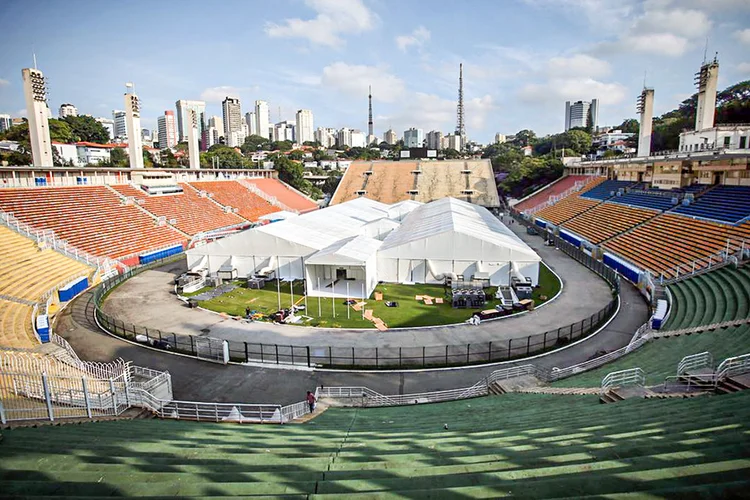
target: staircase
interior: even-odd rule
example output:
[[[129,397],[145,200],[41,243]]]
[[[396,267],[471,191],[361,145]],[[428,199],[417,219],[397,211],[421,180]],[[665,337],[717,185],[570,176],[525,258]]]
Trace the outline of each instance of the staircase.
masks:
[[[744,390],[750,389],[750,374],[745,374],[741,375],[738,375],[727,377],[718,381],[715,389],[717,394],[728,394]]]

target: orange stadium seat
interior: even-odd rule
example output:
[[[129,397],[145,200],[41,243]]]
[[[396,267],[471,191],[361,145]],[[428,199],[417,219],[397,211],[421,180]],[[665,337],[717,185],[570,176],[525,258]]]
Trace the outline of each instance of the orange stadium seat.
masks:
[[[233,180],[226,181],[208,181],[192,182],[188,184],[193,187],[200,190],[212,193],[213,199],[222,205],[238,209],[238,214],[242,217],[250,221],[256,222],[261,216],[280,211],[279,207],[273,205],[237,182]]]
[[[268,195],[274,197],[282,204],[300,213],[305,213],[319,208],[317,203],[290,186],[277,179],[269,178],[252,178],[241,181],[247,184],[254,185],[259,189]]]
[[[226,213],[217,204],[206,198],[201,197],[195,189],[185,184],[180,184],[184,193],[151,196],[143,191],[128,185],[116,185],[111,187],[123,195],[145,201],[141,206],[156,216],[163,216],[167,218],[176,220],[175,227],[189,235],[244,223],[247,224],[243,218],[231,213]]]
[[[565,222],[562,226],[573,231],[596,245],[630,229],[659,214],[659,212],[645,209],[634,208],[610,203],[603,203]]]
[[[616,237],[604,244],[605,249],[612,251],[659,276],[663,273],[666,279],[677,275],[676,266],[687,266],[697,259],[704,259],[726,248],[729,238],[731,251],[737,251],[743,240],[750,245],[750,221],[737,227],[699,220],[671,214],[663,214],[630,232]],[[705,263],[696,267],[699,268],[705,267]]]
[[[412,197],[408,191],[414,189],[414,180],[415,174],[411,173],[417,169],[417,162],[373,162],[372,167],[372,173],[368,178],[365,197],[387,204],[391,204],[411,199]]]
[[[337,188],[331,201],[331,206],[358,198],[360,196],[356,193],[361,190],[365,183],[365,172],[369,171],[370,167],[373,162],[359,162],[355,161],[348,167]]]
[[[0,209],[13,214],[21,221],[39,230],[53,230],[57,237],[82,250],[94,255],[118,258],[169,245],[185,244],[186,237],[168,226],[157,226],[155,220],[135,206],[122,204],[120,198],[105,186],[77,186],[72,187],[38,188],[12,188],[0,190]]]
[[[562,178],[556,182],[550,185],[535,194],[516,204],[513,208],[520,212],[536,207],[546,202],[553,196],[557,196],[574,187],[576,183],[586,181],[590,179],[588,176],[580,175],[570,175]]]

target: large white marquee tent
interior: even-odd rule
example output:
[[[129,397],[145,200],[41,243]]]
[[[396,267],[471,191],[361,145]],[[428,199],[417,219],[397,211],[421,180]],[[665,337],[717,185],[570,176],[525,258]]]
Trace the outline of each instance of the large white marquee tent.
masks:
[[[537,284],[540,258],[536,253],[485,208],[452,198],[445,198],[425,204],[409,201],[388,205],[362,197],[332,207],[251,229],[187,251],[189,269],[204,268],[215,274],[221,267],[234,269],[239,277],[271,271],[281,280],[305,279],[309,296],[369,297],[378,282],[417,283],[443,283],[446,277],[470,279],[474,277],[489,279],[491,285],[509,284],[512,269],[523,274]]]

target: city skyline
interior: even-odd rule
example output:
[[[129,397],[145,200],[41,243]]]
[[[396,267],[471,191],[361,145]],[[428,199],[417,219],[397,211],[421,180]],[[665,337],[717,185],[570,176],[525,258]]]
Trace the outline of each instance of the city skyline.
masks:
[[[475,8],[449,15],[420,10],[417,5],[398,5],[385,1],[351,1],[333,8],[331,1],[281,1],[264,7],[260,16],[242,3],[234,3],[232,18],[205,10],[201,3],[155,5],[137,2],[117,20],[123,25],[135,21],[140,30],[124,30],[114,36],[107,23],[97,23],[112,15],[112,7],[99,4],[95,10],[85,3],[52,5],[38,1],[8,2],[3,11],[8,24],[8,54],[0,63],[0,112],[21,117],[24,106],[20,68],[32,66],[32,50],[49,81],[51,110],[70,102],[83,114],[107,118],[121,106],[123,82],[134,81],[142,104],[143,127],[156,130],[156,119],[179,100],[206,100],[206,116],[221,115],[221,101],[228,96],[240,97],[244,111],[252,111],[254,101],[267,101],[272,123],[294,120],[298,109],[313,110],[316,126],[368,130],[368,85],[372,85],[375,133],[380,139],[389,127],[401,132],[411,127],[448,132],[455,130],[458,66],[463,61],[467,137],[489,143],[497,131],[508,135],[527,127],[541,135],[563,131],[560,111],[566,101],[600,99],[599,125],[615,125],[628,117],[636,118],[635,101],[645,83],[657,90],[653,114],[664,114],[696,91],[691,80],[707,49],[710,58],[717,50],[722,67],[719,90],[750,75],[750,3],[734,0],[717,0],[708,7],[694,1],[620,1],[616,6],[581,0],[528,0],[499,5],[476,1]],[[185,40],[180,22],[199,16],[204,27],[225,23],[210,39]],[[75,17],[86,32],[61,34],[54,21],[62,16]],[[109,62],[86,72],[74,71],[88,57]],[[259,30],[240,29],[246,14],[258,17]],[[168,39],[179,40],[180,50],[166,48]],[[161,15],[168,15],[173,22],[164,28]],[[149,7],[149,17],[138,14]]]

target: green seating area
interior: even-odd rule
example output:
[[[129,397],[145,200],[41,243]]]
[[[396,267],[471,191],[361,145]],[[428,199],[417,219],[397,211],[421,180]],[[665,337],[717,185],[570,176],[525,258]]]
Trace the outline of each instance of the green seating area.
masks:
[[[747,318],[750,314],[750,269],[746,266],[738,269],[728,266],[718,270],[692,278],[683,281],[668,287],[673,296],[672,309],[668,320],[663,326],[662,330],[674,330],[699,326],[743,318]]]
[[[152,420],[118,421],[8,430],[0,443],[0,488],[3,498],[101,498],[107,496],[178,497],[282,496],[294,498],[457,498],[495,498],[503,496],[562,498],[611,495],[700,496],[724,497],[745,495],[750,482],[750,391],[728,395],[666,400],[632,400],[601,406],[596,396],[572,396],[515,394],[423,406],[368,409],[332,409],[306,424],[279,426],[247,426]]]
[[[750,353],[750,323],[736,327],[731,327],[711,332],[696,333],[671,337],[657,338],[619,359],[596,369],[552,383],[551,385],[559,387],[599,387],[604,376],[611,372],[638,367],[644,370],[646,377],[646,385],[655,385],[664,382],[665,377],[675,375],[678,363],[686,356],[706,351],[712,353],[716,365],[728,357]]]

